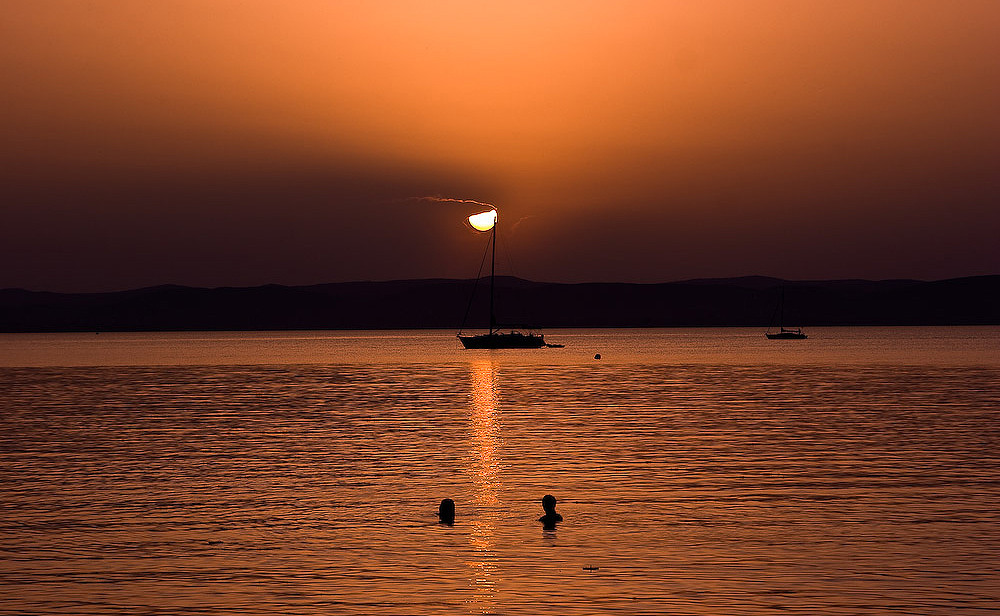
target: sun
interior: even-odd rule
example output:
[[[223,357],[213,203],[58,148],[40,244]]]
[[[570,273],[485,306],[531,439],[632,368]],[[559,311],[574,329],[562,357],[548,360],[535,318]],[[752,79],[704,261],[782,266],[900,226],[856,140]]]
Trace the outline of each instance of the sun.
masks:
[[[495,226],[498,216],[498,212],[495,209],[472,215],[468,217],[469,224],[475,229],[479,231],[488,231]]]

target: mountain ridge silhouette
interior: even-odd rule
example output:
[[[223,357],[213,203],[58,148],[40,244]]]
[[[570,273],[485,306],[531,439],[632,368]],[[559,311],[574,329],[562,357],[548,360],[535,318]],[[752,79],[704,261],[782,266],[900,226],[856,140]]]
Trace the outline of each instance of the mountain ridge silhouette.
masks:
[[[769,326],[783,288],[785,326],[872,325],[1000,325],[1000,274],[930,281],[908,280],[842,280],[794,281],[762,276],[686,280],[662,283],[627,283],[605,282],[567,283],[537,282],[505,276],[496,277],[496,310],[500,323],[546,327],[632,327]],[[0,332],[235,330],[374,329],[458,328],[469,308],[465,329],[486,328],[489,280],[428,278],[415,280],[342,282],[295,286],[270,284],[253,287],[194,287],[170,284],[103,293],[61,293],[15,289],[0,289]]]

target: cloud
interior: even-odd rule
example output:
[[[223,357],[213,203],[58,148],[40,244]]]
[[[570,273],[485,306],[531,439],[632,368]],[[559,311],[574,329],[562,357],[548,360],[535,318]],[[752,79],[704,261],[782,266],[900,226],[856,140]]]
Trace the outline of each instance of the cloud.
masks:
[[[498,210],[497,206],[491,203],[468,199],[463,199],[432,196],[425,196],[423,197],[415,197],[412,199],[423,201],[427,201],[439,203],[450,203],[473,204],[489,208]]]
[[[528,216],[523,216],[516,221],[511,227],[510,232],[514,233],[523,222],[529,219],[538,217],[535,215],[526,215]]]

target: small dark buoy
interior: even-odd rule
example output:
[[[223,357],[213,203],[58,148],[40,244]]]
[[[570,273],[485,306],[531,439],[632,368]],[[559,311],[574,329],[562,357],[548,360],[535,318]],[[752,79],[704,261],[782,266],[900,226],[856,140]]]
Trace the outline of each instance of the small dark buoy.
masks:
[[[596,353],[594,357],[595,360],[599,360],[601,359],[601,355],[600,353]]]
[[[583,566],[583,570],[590,571],[594,571],[599,570],[599,567],[595,567],[591,565],[589,565],[584,567]]]

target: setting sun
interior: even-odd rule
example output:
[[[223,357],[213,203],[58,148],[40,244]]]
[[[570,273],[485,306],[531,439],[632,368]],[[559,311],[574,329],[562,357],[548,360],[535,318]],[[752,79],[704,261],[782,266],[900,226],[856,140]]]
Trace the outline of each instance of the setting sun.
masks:
[[[475,229],[479,231],[488,231],[492,229],[496,223],[498,215],[496,210],[490,210],[488,211],[479,213],[468,217],[469,224]]]

